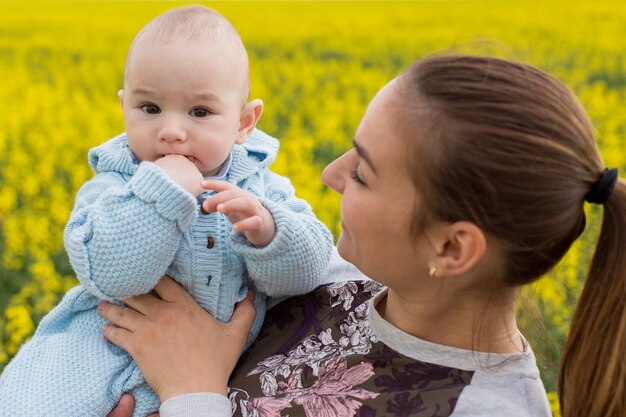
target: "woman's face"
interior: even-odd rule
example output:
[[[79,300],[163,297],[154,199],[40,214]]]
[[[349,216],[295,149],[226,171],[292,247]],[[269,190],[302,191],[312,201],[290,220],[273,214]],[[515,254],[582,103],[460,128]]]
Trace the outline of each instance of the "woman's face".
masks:
[[[325,184],[343,195],[341,203],[342,221],[342,231],[337,244],[338,251],[343,258],[357,266],[360,270],[373,279],[389,285],[408,275],[414,275],[418,269],[426,269],[424,257],[419,255],[418,243],[410,233],[413,213],[417,198],[415,188],[408,174],[408,148],[398,132],[399,113],[404,103],[397,96],[396,80],[393,80],[378,92],[370,104],[356,132],[353,148],[327,166],[321,177]]]

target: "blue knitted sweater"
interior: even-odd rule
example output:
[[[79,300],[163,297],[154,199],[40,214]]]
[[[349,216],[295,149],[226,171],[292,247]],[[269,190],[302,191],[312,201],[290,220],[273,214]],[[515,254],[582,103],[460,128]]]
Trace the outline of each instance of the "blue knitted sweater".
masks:
[[[81,188],[65,232],[65,244],[73,267],[82,285],[99,299],[120,299],[150,291],[163,274],[168,274],[180,282],[206,310],[222,321],[229,320],[236,302],[245,298],[248,276],[253,282],[257,291],[272,297],[289,296],[308,292],[318,286],[327,265],[332,248],[332,238],[326,227],[316,219],[309,205],[296,197],[289,180],[268,170],[268,166],[275,160],[279,141],[256,129],[243,145],[234,145],[226,180],[255,195],[274,217],[277,232],[273,241],[265,248],[255,248],[240,234],[234,233],[227,217],[221,213],[201,214],[196,198],[169,179],[156,164],[145,162],[138,164],[128,146],[125,135],[121,135],[90,151],[89,162],[98,175]]]
[[[183,285],[202,306],[219,320],[228,321],[236,303],[244,298],[249,286],[255,287],[257,316],[251,332],[251,342],[258,333],[264,317],[266,296],[279,297],[307,293],[321,283],[332,251],[332,238],[327,228],[316,219],[309,205],[296,197],[289,180],[270,171],[268,167],[275,160],[279,141],[256,129],[242,145],[234,145],[224,179],[255,195],[270,212],[276,224],[276,235],[270,244],[262,248],[253,247],[242,234],[234,233],[229,219],[221,213],[201,214],[198,201],[211,196],[209,191],[197,199],[171,180],[156,164],[146,161],[139,163],[129,149],[126,136],[122,134],[89,151],[89,163],[98,174],[80,189],[65,234],[66,249],[81,285],[68,292],[61,303],[42,321],[33,338],[8,365],[0,379],[0,417],[47,415],[104,416],[118,400],[122,392],[130,391],[136,396],[137,406],[134,417],[158,408],[158,402],[129,356],[101,336],[102,321],[95,309],[99,301],[104,299],[113,301],[149,292],[164,274],[170,275]]]

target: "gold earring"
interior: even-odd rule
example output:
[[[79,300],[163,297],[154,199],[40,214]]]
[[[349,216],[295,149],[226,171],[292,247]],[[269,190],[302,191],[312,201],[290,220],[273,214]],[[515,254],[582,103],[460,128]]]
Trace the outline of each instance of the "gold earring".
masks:
[[[431,278],[435,278],[436,277],[437,269],[435,266],[431,266],[429,270],[429,275]]]

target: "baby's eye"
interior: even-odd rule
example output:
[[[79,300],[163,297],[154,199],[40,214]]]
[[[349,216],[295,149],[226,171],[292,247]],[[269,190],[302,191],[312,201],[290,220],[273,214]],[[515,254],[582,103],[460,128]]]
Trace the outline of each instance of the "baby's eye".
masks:
[[[191,110],[190,114],[195,117],[202,118],[206,117],[210,115],[210,111],[208,109],[199,107]]]
[[[151,104],[145,104],[141,107],[143,111],[144,112],[148,114],[159,114],[161,111],[159,107],[155,105]]]

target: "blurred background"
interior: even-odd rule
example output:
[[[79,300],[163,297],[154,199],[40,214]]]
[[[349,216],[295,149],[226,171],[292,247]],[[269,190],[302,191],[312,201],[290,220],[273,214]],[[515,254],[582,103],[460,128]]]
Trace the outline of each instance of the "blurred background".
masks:
[[[571,1],[299,2],[200,2],[224,14],[239,31],[250,54],[252,95],[265,101],[265,111],[258,127],[281,139],[281,150],[273,170],[291,178],[300,197],[307,199],[335,235],[339,234],[339,195],[322,187],[319,177],[325,164],[351,147],[352,136],[371,96],[413,60],[438,52],[488,54],[528,62],[557,76],[577,94],[592,119],[606,165],[626,170],[626,1]],[[125,130],[117,94],[122,85],[126,50],[137,31],[149,20],[168,8],[193,3],[185,2],[41,2],[0,0],[0,370],[29,338],[40,319],[76,281],[64,252],[62,235],[77,189],[93,175],[87,163],[87,149]],[[601,212],[590,208],[588,229],[555,271],[525,290],[518,312],[520,324],[539,357],[545,383],[556,416],[556,375],[560,353],[597,234]]]

